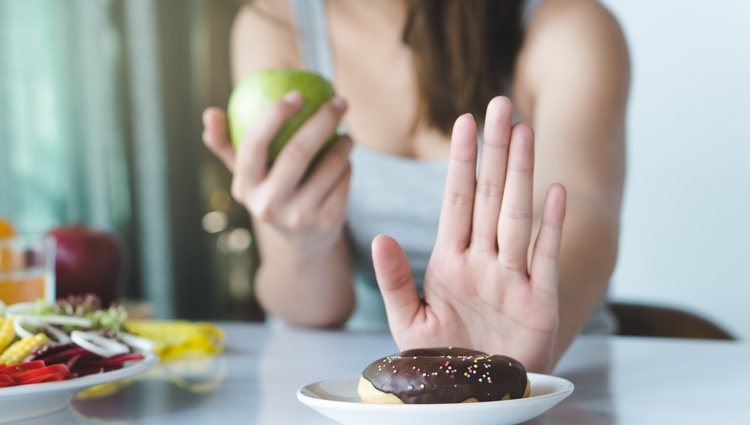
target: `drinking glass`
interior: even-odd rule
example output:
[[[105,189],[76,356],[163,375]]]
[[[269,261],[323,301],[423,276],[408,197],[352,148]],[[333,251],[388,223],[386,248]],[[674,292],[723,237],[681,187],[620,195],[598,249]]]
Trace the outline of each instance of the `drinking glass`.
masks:
[[[30,302],[40,299],[50,302],[55,302],[55,277],[54,273],[55,255],[55,240],[48,236],[26,235],[19,235],[13,237],[0,239],[0,299],[5,305],[9,305],[21,302]]]

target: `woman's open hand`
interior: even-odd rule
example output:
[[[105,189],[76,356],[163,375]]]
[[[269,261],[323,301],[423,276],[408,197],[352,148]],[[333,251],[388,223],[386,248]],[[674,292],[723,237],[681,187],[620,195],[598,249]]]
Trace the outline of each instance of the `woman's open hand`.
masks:
[[[268,150],[272,139],[286,121],[290,119],[301,107],[303,99],[299,92],[292,91],[276,102],[245,136],[236,152],[227,135],[227,122],[225,112],[217,108],[209,108],[204,113],[204,142],[225,164],[233,173],[232,196],[247,208],[258,223],[271,225],[283,237],[298,247],[323,250],[333,245],[340,236],[344,222],[351,170],[349,160],[352,143],[348,137],[340,137],[328,150],[312,170],[308,171],[315,156],[338,124],[346,109],[346,103],[338,97],[324,104],[291,138],[281,151],[272,167],[268,166]]]
[[[405,254],[396,241],[386,236],[378,236],[373,242],[373,259],[377,278],[384,300],[391,332],[400,348],[459,346],[515,357],[531,371],[546,372],[551,368],[551,357],[558,325],[558,261],[566,200],[564,187],[556,183],[549,188],[544,203],[541,226],[530,257],[528,253],[532,237],[532,198],[534,151],[534,134],[527,124],[512,124],[512,106],[508,98],[496,97],[487,108],[481,159],[477,178],[477,128],[473,118],[467,114],[458,118],[453,128],[450,158],[437,239],[425,277],[423,301],[418,296]]]

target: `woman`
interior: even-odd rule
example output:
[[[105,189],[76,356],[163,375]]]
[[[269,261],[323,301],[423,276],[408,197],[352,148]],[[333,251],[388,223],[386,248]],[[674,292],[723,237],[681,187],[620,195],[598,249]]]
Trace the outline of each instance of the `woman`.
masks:
[[[629,80],[628,50],[614,18],[595,0],[546,0],[539,2],[479,0],[394,0],[374,2],[346,0],[259,0],[243,7],[236,20],[232,36],[234,77],[238,80],[254,69],[272,67],[309,67],[332,78],[339,96],[327,104],[295,135],[269,170],[263,161],[272,135],[301,105],[300,93],[292,92],[272,107],[235,153],[227,139],[225,113],[214,107],[204,113],[204,142],[234,171],[233,196],[250,211],[256,230],[261,262],[256,279],[256,295],[267,312],[289,323],[308,326],[336,326],[349,322],[382,323],[376,310],[383,302],[392,334],[400,347],[456,345],[515,356],[532,371],[549,372],[584,325],[608,327],[601,305],[616,258],[624,168],[624,129]],[[348,130],[308,175],[302,178],[316,150],[339,123]],[[512,124],[513,116],[527,123]]]

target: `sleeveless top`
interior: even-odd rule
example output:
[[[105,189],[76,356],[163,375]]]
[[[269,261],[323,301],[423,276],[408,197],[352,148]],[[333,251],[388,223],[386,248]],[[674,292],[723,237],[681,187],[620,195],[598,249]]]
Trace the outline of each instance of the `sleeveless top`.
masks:
[[[419,160],[383,153],[355,144],[350,157],[352,173],[347,212],[347,227],[353,259],[356,302],[355,311],[347,323],[348,329],[373,331],[388,329],[384,306],[375,278],[371,255],[371,241],[379,234],[389,235],[398,241],[407,255],[416,285],[420,295],[426,269],[436,238],[444,184],[447,173],[448,160]],[[298,47],[304,67],[322,75],[335,84],[332,54],[328,31],[325,0],[289,0],[291,13],[296,26]],[[593,333],[611,333],[614,327],[612,318],[601,303],[584,330]],[[540,0],[527,1],[524,19],[529,16]]]

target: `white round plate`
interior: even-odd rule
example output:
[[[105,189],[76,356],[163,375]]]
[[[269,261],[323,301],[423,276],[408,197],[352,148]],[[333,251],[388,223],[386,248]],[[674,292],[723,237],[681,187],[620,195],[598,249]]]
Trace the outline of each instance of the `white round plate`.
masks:
[[[145,372],[157,363],[158,359],[156,355],[152,353],[144,354],[144,360],[128,363],[122,369],[61,381],[24,385],[0,388],[0,422],[10,422],[45,415],[67,407],[77,392],[91,386],[110,382],[132,377]]]
[[[575,386],[566,379],[547,375],[528,373],[531,384],[531,394],[529,398],[475,403],[417,404],[406,405],[376,404],[361,403],[357,390],[359,376],[316,382],[300,388],[297,393],[297,397],[300,401],[328,417],[342,424],[361,425],[412,425],[422,423],[433,425],[451,425],[462,423],[477,425],[507,425],[516,424],[538,416],[553,407],[573,392]]]

